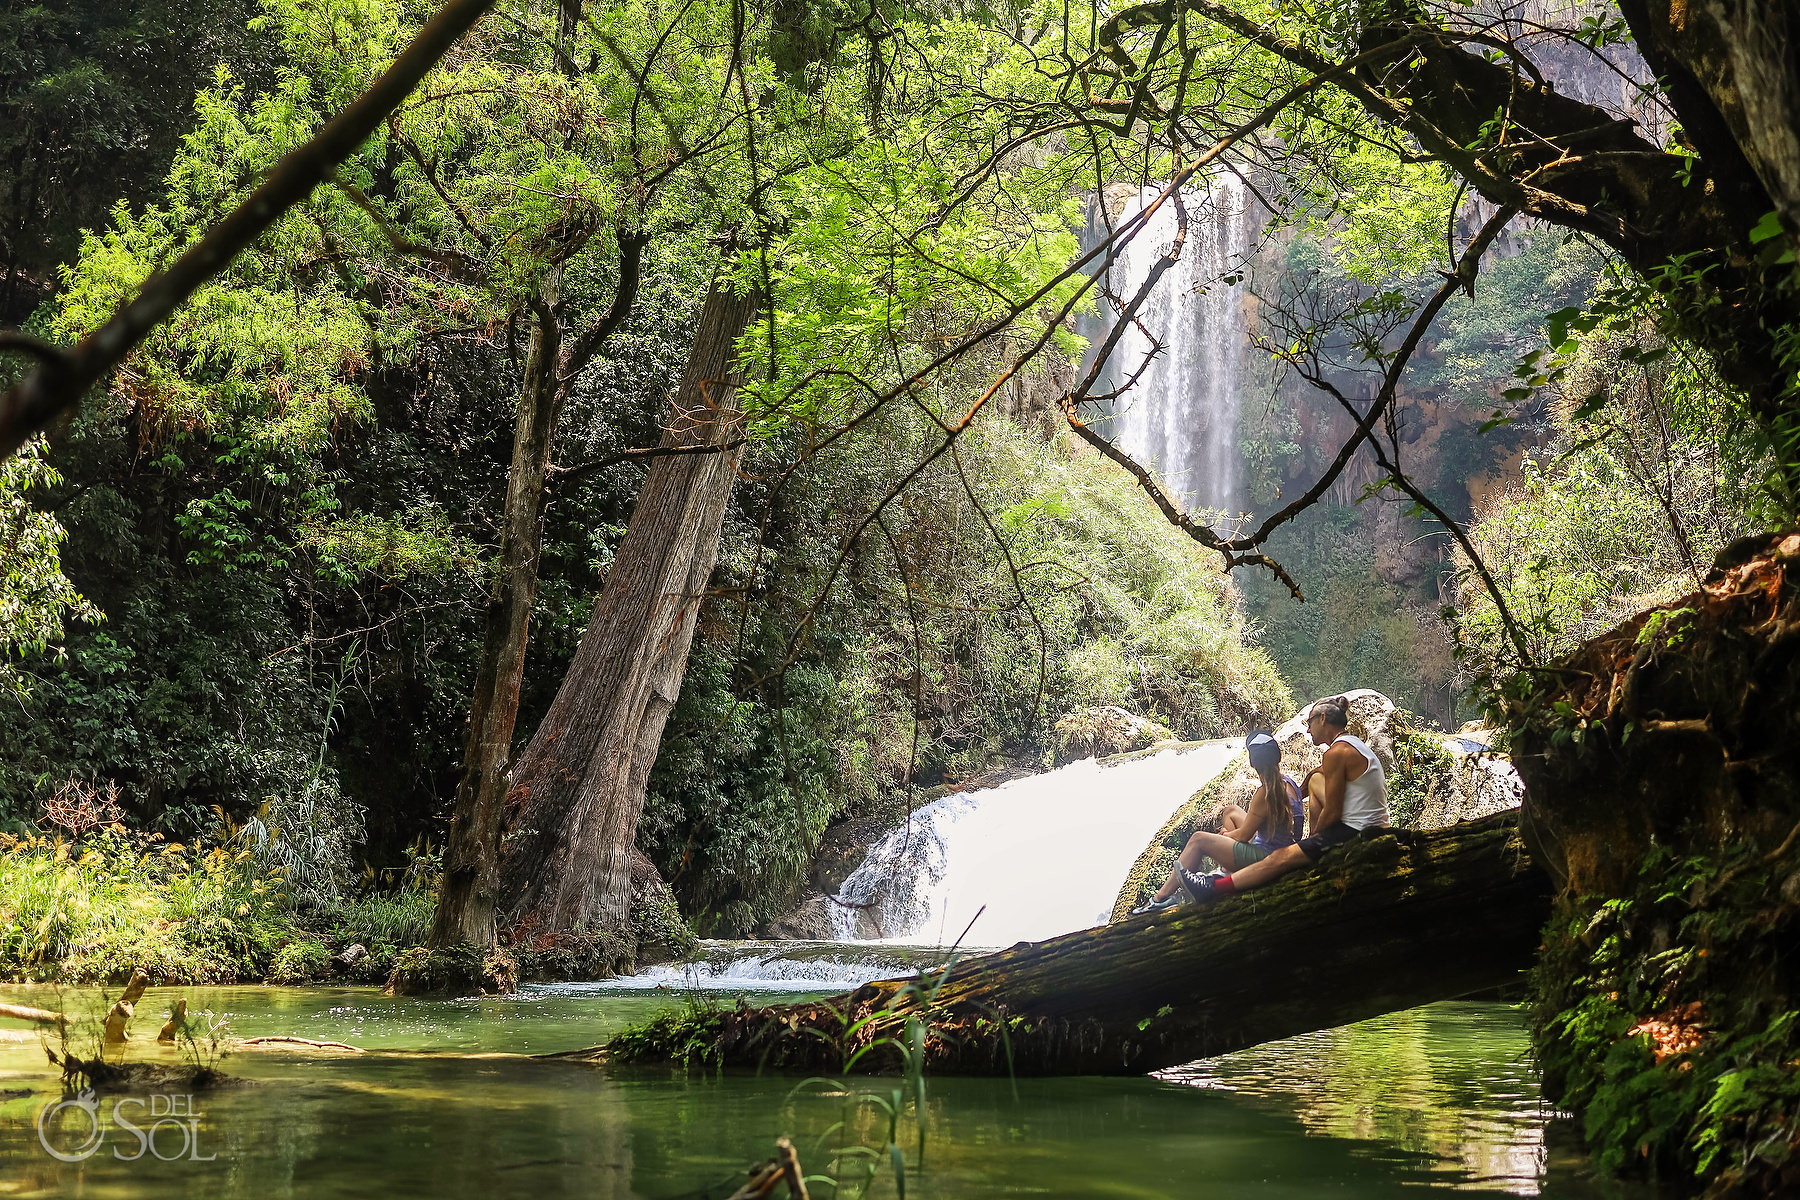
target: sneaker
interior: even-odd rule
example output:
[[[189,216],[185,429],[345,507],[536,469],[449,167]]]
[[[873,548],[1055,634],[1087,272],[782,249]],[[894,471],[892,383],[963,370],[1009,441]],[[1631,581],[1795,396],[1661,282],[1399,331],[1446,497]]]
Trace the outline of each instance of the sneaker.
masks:
[[[1223,875],[1223,873],[1202,875],[1177,865],[1176,870],[1183,888],[1196,904],[1204,904],[1220,898],[1214,889],[1214,879]]]
[[[1134,916],[1145,915],[1167,910],[1181,903],[1185,897],[1179,891],[1162,900],[1152,900],[1130,910],[1128,916]]]

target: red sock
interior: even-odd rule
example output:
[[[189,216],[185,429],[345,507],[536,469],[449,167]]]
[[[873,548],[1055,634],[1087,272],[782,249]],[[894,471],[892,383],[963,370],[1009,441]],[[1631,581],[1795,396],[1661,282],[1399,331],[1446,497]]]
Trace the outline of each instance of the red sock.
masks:
[[[1235,891],[1235,883],[1232,875],[1227,875],[1215,877],[1212,883],[1212,891],[1218,894],[1229,894]]]

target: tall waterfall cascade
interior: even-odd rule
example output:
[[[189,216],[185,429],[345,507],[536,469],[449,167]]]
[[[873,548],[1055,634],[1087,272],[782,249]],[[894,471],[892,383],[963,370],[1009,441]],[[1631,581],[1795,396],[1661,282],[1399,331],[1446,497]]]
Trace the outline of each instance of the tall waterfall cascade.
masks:
[[[1105,923],[1120,885],[1146,844],[1183,803],[1224,769],[1242,747],[1240,738],[1167,749],[1113,764],[1089,759],[991,789],[949,795],[924,806],[870,849],[866,860],[842,885],[833,912],[838,938],[918,945],[992,947],[1039,940]]]
[[[1203,190],[1184,193],[1188,229],[1179,263],[1163,276],[1109,357],[1095,390],[1105,394],[1132,385],[1112,402],[1112,415],[1105,426],[1111,439],[1139,463],[1153,470],[1184,507],[1215,509],[1235,516],[1244,505],[1237,422],[1249,376],[1249,331],[1244,288],[1227,281],[1242,278],[1252,251],[1257,221],[1249,189],[1235,174],[1223,173]],[[1086,322],[1083,330],[1095,348],[1103,342],[1117,316],[1176,238],[1180,221],[1173,201],[1164,203],[1123,250],[1106,280],[1113,300],[1102,300],[1102,318]],[[1139,189],[1111,219],[1114,227],[1147,208],[1162,189],[1148,185]]]

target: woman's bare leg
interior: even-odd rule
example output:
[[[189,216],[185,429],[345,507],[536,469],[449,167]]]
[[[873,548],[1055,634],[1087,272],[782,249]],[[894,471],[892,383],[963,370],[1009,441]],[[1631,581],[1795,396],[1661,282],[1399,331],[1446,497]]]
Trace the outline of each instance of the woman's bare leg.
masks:
[[[1179,866],[1195,871],[1203,858],[1210,857],[1222,867],[1229,869],[1234,861],[1235,840],[1220,834],[1197,832],[1192,834],[1177,859]],[[1160,901],[1174,894],[1181,887],[1176,870],[1172,867],[1168,877],[1153,899]]]
[[[1248,814],[1245,809],[1234,803],[1226,806],[1222,813],[1221,820],[1221,832],[1228,834],[1234,832],[1240,828],[1248,818]]]

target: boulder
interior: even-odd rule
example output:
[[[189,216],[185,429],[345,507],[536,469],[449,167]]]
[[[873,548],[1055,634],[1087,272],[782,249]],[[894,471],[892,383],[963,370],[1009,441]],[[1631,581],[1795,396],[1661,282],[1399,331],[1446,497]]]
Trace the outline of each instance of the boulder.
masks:
[[[1091,757],[1103,757],[1145,749],[1174,737],[1169,730],[1156,722],[1114,705],[1078,708],[1055,721],[1055,764],[1061,765]]]
[[[834,940],[836,935],[831,912],[831,899],[822,892],[809,891],[794,908],[784,915],[766,923],[760,932],[761,937],[783,940]]]
[[[1490,734],[1486,727],[1465,725],[1457,734],[1436,735],[1449,759],[1446,775],[1423,804],[1416,828],[1437,828],[1479,818],[1520,806],[1524,795],[1524,782],[1508,758],[1489,749]]]
[[[821,837],[810,872],[810,880],[815,890],[825,895],[837,894],[847,878],[864,862],[870,847],[905,819],[905,813],[879,812],[853,817],[829,826]]]

